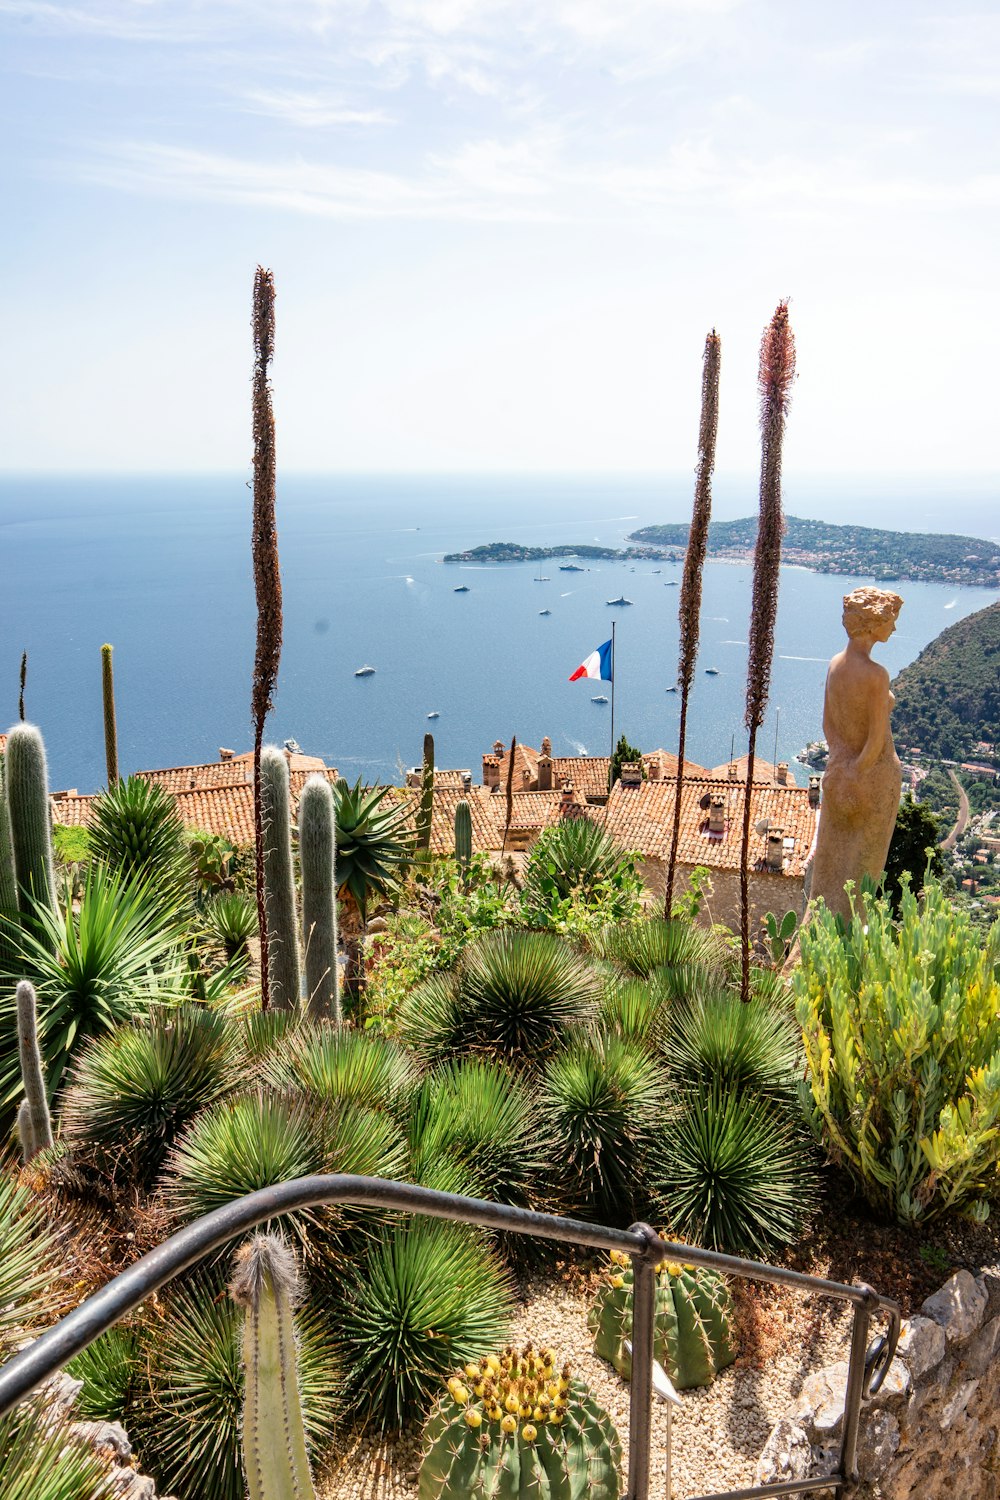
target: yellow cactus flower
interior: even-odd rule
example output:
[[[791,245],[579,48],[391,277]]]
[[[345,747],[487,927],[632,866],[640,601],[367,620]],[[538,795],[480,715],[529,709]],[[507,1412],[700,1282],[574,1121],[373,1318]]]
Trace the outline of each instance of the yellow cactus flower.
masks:
[[[479,1376],[480,1372],[478,1364],[470,1363],[465,1365],[465,1373],[467,1377],[474,1380]]]
[[[505,1404],[506,1410],[510,1413],[516,1414],[519,1408],[520,1403],[516,1395],[510,1394],[506,1399]]]
[[[517,1430],[517,1419],[512,1415],[503,1416],[501,1423],[501,1428],[504,1433],[508,1435],[513,1435]]]
[[[616,1289],[621,1289],[624,1285],[624,1277],[620,1274],[613,1274],[610,1279],[612,1287]]]
[[[557,1425],[562,1423],[564,1419],[564,1413],[559,1410],[553,1410],[548,1417],[549,1422]]]
[[[482,1423],[482,1414],[476,1407],[469,1407],[465,1413],[465,1420],[468,1426],[473,1429],[478,1429]]]
[[[449,1388],[455,1400],[459,1404],[464,1405],[468,1403],[469,1399],[469,1393],[467,1389],[461,1382],[456,1380],[453,1384],[449,1383]]]
[[[526,1442],[533,1443],[537,1437],[537,1429],[530,1423],[526,1423],[523,1429],[523,1436]]]

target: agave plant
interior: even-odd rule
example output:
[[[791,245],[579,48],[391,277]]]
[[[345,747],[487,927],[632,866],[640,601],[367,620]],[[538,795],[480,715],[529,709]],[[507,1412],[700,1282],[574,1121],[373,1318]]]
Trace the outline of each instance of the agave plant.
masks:
[[[712,973],[721,962],[716,942],[712,936],[683,920],[655,919],[609,926],[598,935],[592,946],[603,957],[612,959],[627,971],[645,978],[662,969],[675,970],[694,966]]]
[[[255,904],[249,897],[239,892],[223,892],[211,899],[205,906],[202,913],[202,923],[207,932],[223,946],[228,960],[247,955],[249,939],[257,933],[257,916]]]
[[[410,992],[400,1012],[401,1035],[425,1060],[435,1060],[477,1050],[523,1063],[537,1061],[554,1049],[572,1025],[592,1019],[600,996],[600,981],[588,959],[557,934],[497,930],[482,935],[465,949],[457,969],[452,975],[436,975]]]
[[[650,1051],[656,1051],[662,1042],[667,1028],[670,1011],[675,998],[661,974],[656,973],[648,980],[615,972],[606,977],[598,1015],[598,1029],[604,1035],[638,1043]]]
[[[133,1404],[130,1434],[161,1489],[183,1495],[186,1500],[244,1500],[245,1486],[241,1453],[243,1378],[241,1347],[243,1313],[227,1298],[219,1275],[200,1273],[169,1298],[163,1319],[144,1336],[144,1355],[148,1370],[141,1398]],[[307,1304],[297,1317],[299,1371],[304,1421],[308,1437],[316,1444],[329,1439],[338,1413],[340,1374],[335,1361],[330,1330],[320,1311]]]
[[[661,1065],[640,1045],[617,1037],[577,1037],[548,1063],[545,1078],[542,1104],[555,1136],[555,1160],[561,1164],[574,1206],[603,1222],[627,1224],[634,1221],[645,1197],[645,1160],[650,1139],[662,1122],[666,1080]]]
[[[188,884],[189,866],[182,823],[173,798],[158,784],[133,775],[123,781],[117,781],[94,799],[88,831],[91,856],[125,878],[177,893]]]
[[[816,1201],[816,1170],[808,1143],[787,1113],[765,1097],[749,1092],[736,1093],[709,1082],[681,1094],[675,1101],[652,1153],[651,1174],[672,1233],[727,1252],[760,1258],[795,1241],[804,1218]]]
[[[39,908],[39,933],[24,931],[20,937],[21,960],[39,995],[39,1037],[50,1093],[56,1093],[67,1065],[87,1039],[147,1013],[154,1004],[177,1005],[185,990],[186,969],[180,949],[176,909],[166,908],[147,886],[131,884],[95,863],[89,871],[78,915],[70,909],[62,916]],[[0,997],[0,1110],[11,1104],[21,1089],[15,1031],[10,1016],[12,997]]]
[[[113,1177],[149,1190],[176,1139],[200,1111],[233,1090],[240,1081],[235,1029],[220,1016],[191,1006],[147,1018],[134,1025],[123,1025],[90,1041],[78,1060],[62,1108],[61,1131],[79,1159],[92,1162]]]
[[[144,1364],[140,1335],[137,1329],[119,1323],[106,1331],[66,1364],[67,1373],[84,1382],[75,1402],[76,1410],[85,1420],[119,1422],[131,1427],[133,1409],[141,1389],[141,1374]]]
[[[315,1099],[331,1104],[350,1104],[397,1114],[403,1112],[418,1083],[418,1074],[414,1060],[401,1046],[387,1038],[329,1025],[302,1027],[289,1038],[288,1043],[264,1061],[262,1075],[265,1083],[283,1091],[301,1089]]]
[[[15,1335],[50,1316],[57,1306],[56,1290],[64,1258],[63,1246],[30,1186],[18,1182],[14,1160],[0,1157],[0,1357]]]
[[[756,997],[744,1004],[733,991],[697,996],[673,1007],[663,1048],[672,1078],[681,1086],[696,1085],[711,1080],[730,1093],[748,1091],[794,1100],[797,1090],[797,1076],[802,1070],[801,1040],[792,1016],[772,1003]]]
[[[561,821],[553,827],[543,831],[532,850],[526,865],[521,902],[529,916],[543,920],[556,904],[575,897],[591,900],[610,889],[635,883],[635,857],[624,852],[601,825],[585,817]]]
[[[440,1222],[419,1221],[404,1224],[383,1232],[364,1256],[346,1268],[337,1305],[337,1327],[348,1402],[354,1411],[384,1428],[400,1427],[419,1413],[453,1367],[506,1343],[512,1308],[512,1287],[500,1262],[477,1235],[464,1228]]]
[[[0,1494],[7,1500],[104,1500],[112,1495],[107,1463],[94,1449],[73,1434],[70,1422],[65,1418],[54,1418],[43,1400],[36,1398],[16,1407],[0,1419]]]
[[[385,804],[389,788],[365,788],[360,779],[352,786],[342,780],[334,784],[336,831],[336,882],[339,890],[346,890],[355,901],[365,922],[369,898],[374,894],[384,896],[392,893],[412,856],[413,840],[409,827],[410,813],[407,804]]]

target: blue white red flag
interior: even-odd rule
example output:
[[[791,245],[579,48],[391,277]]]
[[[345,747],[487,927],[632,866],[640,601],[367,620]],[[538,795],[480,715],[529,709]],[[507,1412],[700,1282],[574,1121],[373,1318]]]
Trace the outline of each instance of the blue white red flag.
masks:
[[[612,654],[612,641],[608,640],[591,653],[569,678],[571,682],[584,678],[608,681],[613,681]]]

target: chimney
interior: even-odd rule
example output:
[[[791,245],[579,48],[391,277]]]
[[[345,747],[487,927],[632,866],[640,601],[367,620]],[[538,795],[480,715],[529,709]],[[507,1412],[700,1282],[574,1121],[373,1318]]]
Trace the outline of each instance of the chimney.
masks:
[[[659,782],[662,778],[662,765],[659,755],[651,757],[648,763],[648,778],[650,782]]]
[[[493,746],[493,754],[498,757],[498,759],[504,756],[506,747],[503,741],[497,740]]]
[[[461,771],[461,779],[463,791],[471,789],[472,783],[472,776],[471,771]]]
[[[726,802],[724,797],[718,793],[711,797],[709,808],[709,833],[721,835],[726,832]]]
[[[544,747],[551,744],[546,736],[542,743],[543,748],[537,762],[538,791],[551,791],[553,787],[553,764],[550,752]]]
[[[499,786],[499,761],[496,754],[483,754],[482,767],[482,785],[493,790]]]
[[[787,762],[778,762],[776,769],[776,780],[779,785],[788,785],[788,771],[789,767]]]
[[[728,780],[735,783],[738,779],[738,766],[737,762],[733,761],[729,763],[728,770]]]
[[[641,786],[642,780],[642,767],[641,762],[630,761],[621,763],[620,774],[620,783],[623,788]]]
[[[768,870],[777,873],[782,873],[784,865],[784,830],[780,827],[773,827],[768,830],[767,837],[767,845],[766,862]]]
[[[569,811],[576,807],[576,801],[573,782],[569,779],[565,779],[562,785],[560,805],[559,813],[561,817],[565,817]]]
[[[408,770],[406,774],[406,787],[413,789],[419,789],[422,782],[422,766],[420,767],[413,767]]]
[[[234,751],[230,748],[220,747],[219,756],[221,762],[226,762],[231,761],[234,757]]]
[[[809,806],[813,808],[819,808],[821,799],[821,777],[818,775],[810,775],[808,785],[808,796]]]
[[[551,757],[552,751],[552,746],[550,737],[546,735],[542,738],[540,750],[541,755]]]

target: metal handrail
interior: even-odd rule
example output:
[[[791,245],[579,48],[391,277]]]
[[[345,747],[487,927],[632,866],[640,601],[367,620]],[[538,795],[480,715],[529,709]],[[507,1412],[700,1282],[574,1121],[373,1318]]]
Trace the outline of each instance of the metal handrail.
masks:
[[[252,1192],[190,1223],[138,1260],[0,1367],[0,1417],[5,1414],[74,1356],[156,1290],[240,1234],[290,1211],[331,1204],[367,1205],[628,1254],[633,1264],[633,1316],[629,1470],[626,1500],[649,1500],[656,1267],[663,1258],[701,1266],[735,1277],[826,1295],[853,1304],[854,1313],[841,1445],[836,1471],[818,1478],[787,1481],[703,1497],[696,1500],[749,1500],[832,1488],[840,1498],[857,1482],[856,1452],[862,1400],[880,1389],[894,1354],[902,1321],[899,1306],[864,1284],[852,1286],[695,1247],[662,1240],[646,1223],[620,1230],[403,1183],[345,1174],[308,1176]],[[879,1311],[889,1316],[888,1332],[868,1348],[869,1321]]]

